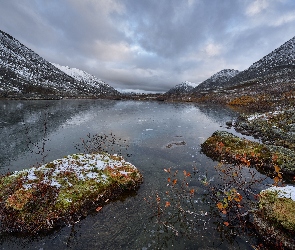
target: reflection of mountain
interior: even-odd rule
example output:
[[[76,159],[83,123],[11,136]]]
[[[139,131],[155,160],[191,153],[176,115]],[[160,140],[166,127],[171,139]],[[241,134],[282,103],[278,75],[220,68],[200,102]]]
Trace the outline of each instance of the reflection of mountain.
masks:
[[[60,126],[77,114],[82,113],[82,114],[95,106],[96,109],[105,109],[114,106],[116,102],[114,101],[108,101],[78,100],[80,101],[72,100],[46,101],[13,101],[0,101],[0,115],[1,119],[0,124],[0,167],[3,166],[10,161],[26,150],[34,144],[42,140],[44,136],[44,129],[45,125],[48,134],[54,131]]]

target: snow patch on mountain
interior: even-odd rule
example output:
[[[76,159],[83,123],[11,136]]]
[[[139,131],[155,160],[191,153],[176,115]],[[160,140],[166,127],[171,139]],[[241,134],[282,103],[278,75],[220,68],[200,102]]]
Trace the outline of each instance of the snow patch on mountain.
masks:
[[[95,87],[98,84],[103,84],[109,86],[103,81],[88,73],[82,70],[75,68],[71,68],[67,66],[63,66],[56,63],[52,63],[55,67],[59,69],[68,75],[79,81],[83,82]]]
[[[86,98],[90,97],[109,98],[116,98],[120,93],[107,84],[93,76],[81,70],[76,69],[72,69],[55,64],[55,65],[52,64],[21,43],[10,35],[0,30],[0,97],[11,98],[45,99],[54,99],[64,97],[81,97]]]
[[[194,88],[198,86],[200,83],[195,83],[188,81],[186,81],[181,84],[179,85],[186,85],[190,87],[190,86]]]
[[[169,90],[169,91],[166,92],[165,95],[179,95],[188,93],[197,86],[199,85],[197,84],[192,82],[186,81],[182,83],[177,85]]]
[[[286,42],[278,48],[273,51],[249,67],[249,69],[256,69],[262,67],[271,68],[283,66],[295,65],[295,37],[293,37],[293,38]]]
[[[212,76],[207,80],[209,80],[213,82],[220,81],[220,79],[227,79],[232,77],[238,74],[239,72],[238,70],[230,69],[225,69],[223,70],[222,70],[218,72]]]
[[[295,36],[288,41],[262,58],[258,61],[254,63],[247,69],[241,72],[237,75],[229,80],[225,85],[225,87],[236,87],[239,85],[259,85],[278,84],[293,83],[295,78]]]
[[[194,92],[201,90],[205,90],[218,88],[222,88],[224,83],[228,81],[230,79],[238,74],[239,72],[238,70],[230,69],[225,69],[216,73],[193,89],[193,93]]]
[[[76,80],[89,89],[89,92],[94,94],[97,96],[113,96],[120,95],[120,93],[108,84],[92,75],[82,70],[75,68],[71,68],[67,66],[64,66],[54,63],[51,64],[63,72]]]

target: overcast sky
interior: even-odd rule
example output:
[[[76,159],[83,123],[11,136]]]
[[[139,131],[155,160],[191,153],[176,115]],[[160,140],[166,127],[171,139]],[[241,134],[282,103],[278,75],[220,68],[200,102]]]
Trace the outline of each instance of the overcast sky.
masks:
[[[8,33],[50,62],[54,62],[62,65],[81,69],[96,76],[118,89],[128,89],[161,92],[166,91],[178,84],[185,81],[190,81],[196,83],[202,82],[215,73],[223,69],[232,69],[243,70],[288,40],[295,36],[295,0],[289,0],[20,0],[1,0],[0,5],[0,29]]]

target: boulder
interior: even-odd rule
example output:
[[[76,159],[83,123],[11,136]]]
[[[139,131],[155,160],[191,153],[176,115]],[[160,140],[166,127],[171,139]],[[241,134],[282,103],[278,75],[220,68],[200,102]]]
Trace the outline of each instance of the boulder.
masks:
[[[70,224],[76,222],[82,217],[87,215],[91,210],[95,211],[95,207],[99,211],[106,202],[117,197],[124,192],[130,190],[136,190],[142,181],[142,175],[135,166],[124,160],[121,156],[104,153],[97,154],[74,154],[45,164],[38,167],[34,167],[0,177],[0,195],[1,199],[0,208],[1,231],[18,232],[35,233],[42,230],[47,230],[59,225]]]

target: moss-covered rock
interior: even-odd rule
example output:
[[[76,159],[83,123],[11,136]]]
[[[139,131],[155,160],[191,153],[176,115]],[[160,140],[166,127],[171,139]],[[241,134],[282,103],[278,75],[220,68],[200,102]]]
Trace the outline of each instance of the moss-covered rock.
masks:
[[[274,189],[275,190],[265,190],[260,193],[260,200],[259,204],[260,208],[263,212],[265,218],[273,222],[279,226],[294,233],[295,231],[295,201],[290,198],[285,197],[280,195],[282,191]]]
[[[5,231],[24,232],[34,233],[41,230],[46,230],[60,224],[71,223],[86,215],[90,210],[103,205],[107,200],[118,197],[122,192],[129,190],[135,190],[142,181],[142,176],[135,166],[130,163],[125,161],[122,157],[105,153],[99,154],[75,154],[50,162],[39,167],[35,167],[5,175],[0,178],[0,213],[1,229]]]
[[[257,229],[264,238],[271,243],[275,244],[280,245],[280,244],[289,249],[295,249],[295,241],[294,237],[295,229],[295,201],[293,200],[295,195],[295,188],[289,186],[281,188],[275,187],[265,190],[260,193],[259,210],[254,215],[254,223]]]
[[[274,173],[278,174],[282,174],[283,179],[287,179],[292,182],[295,175],[295,151],[279,146],[266,145],[239,137],[225,131],[216,131],[201,145],[202,151],[209,157],[215,160],[222,161],[229,163],[241,163],[250,166],[254,166],[259,169],[264,169],[270,174]]]
[[[246,134],[250,134],[261,139],[264,143],[272,145],[281,146],[294,150],[295,150],[295,109],[287,109],[289,110],[271,112],[263,113],[257,113],[250,115],[240,115],[237,120],[235,124],[236,130],[242,133]]]

